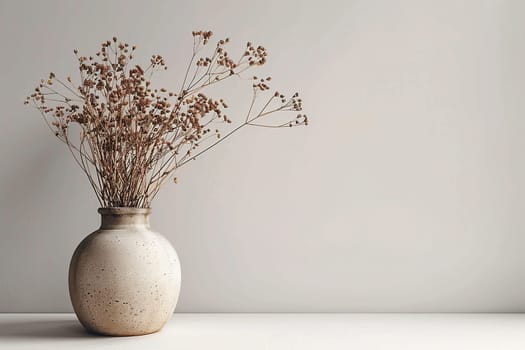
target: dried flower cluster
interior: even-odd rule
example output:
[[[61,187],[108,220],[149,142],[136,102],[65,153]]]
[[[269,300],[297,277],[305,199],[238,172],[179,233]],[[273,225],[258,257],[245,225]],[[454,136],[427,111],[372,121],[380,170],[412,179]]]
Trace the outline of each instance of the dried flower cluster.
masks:
[[[179,91],[174,92],[152,86],[151,79],[154,72],[167,69],[164,57],[154,54],[146,68],[132,62],[136,47],[119,41],[116,37],[103,43],[99,51],[93,56],[83,56],[74,50],[78,60],[80,73],[80,84],[75,86],[71,77],[61,80],[51,72],[47,79],[43,79],[24,103],[34,105],[41,113],[52,132],[67,145],[77,163],[87,175],[102,207],[149,207],[160,187],[178,169],[245,126],[277,128],[307,125],[307,117],[303,114],[276,124],[269,123],[268,115],[278,112],[301,111],[301,100],[296,92],[291,98],[277,92],[268,92],[270,78],[251,77],[253,93],[249,109],[243,119],[234,127],[227,129],[233,121],[223,112],[229,107],[223,99],[214,99],[204,93],[204,89],[232,77],[241,77],[246,70],[265,64],[268,52],[261,46],[256,46],[248,42],[240,57],[232,58],[225,48],[230,39],[219,40],[206,56],[202,54],[213,35],[211,31],[194,31],[192,55]],[[259,108],[255,101],[264,95],[267,99]]]

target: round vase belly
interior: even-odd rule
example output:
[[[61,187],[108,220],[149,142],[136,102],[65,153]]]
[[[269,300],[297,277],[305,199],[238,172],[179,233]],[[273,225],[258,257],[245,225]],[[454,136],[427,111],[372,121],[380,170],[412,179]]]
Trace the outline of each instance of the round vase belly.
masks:
[[[149,217],[150,209],[132,208],[102,208],[98,210],[102,217],[102,224],[100,229],[87,236],[79,245],[73,255],[69,271],[69,291],[74,310],[79,320],[86,329],[97,333],[119,336],[142,335],[159,331],[172,316],[179,296],[181,276],[179,259],[173,247],[163,236],[149,229]]]

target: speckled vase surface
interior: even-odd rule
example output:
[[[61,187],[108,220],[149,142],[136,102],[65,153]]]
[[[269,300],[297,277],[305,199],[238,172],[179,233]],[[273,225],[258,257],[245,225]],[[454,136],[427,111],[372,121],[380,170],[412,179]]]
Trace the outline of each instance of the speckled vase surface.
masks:
[[[158,233],[150,230],[149,223],[150,209],[136,208],[101,208],[97,211],[102,215],[102,226],[83,240],[74,252],[69,268],[69,291],[74,310],[81,324],[90,331],[106,335],[122,336],[143,335],[159,331],[172,316],[179,296],[181,275],[179,259],[174,249],[167,239]]]

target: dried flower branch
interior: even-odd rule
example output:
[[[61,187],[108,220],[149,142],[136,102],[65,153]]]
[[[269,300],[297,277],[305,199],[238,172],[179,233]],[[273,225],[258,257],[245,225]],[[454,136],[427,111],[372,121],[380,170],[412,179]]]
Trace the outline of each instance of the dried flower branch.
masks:
[[[267,116],[278,112],[302,111],[301,100],[296,92],[291,98],[277,92],[269,92],[271,78],[251,78],[253,94],[248,112],[241,123],[229,131],[225,128],[233,122],[224,112],[229,107],[225,101],[207,96],[203,91],[208,87],[234,77],[239,77],[247,70],[265,64],[267,57],[266,49],[248,42],[241,56],[233,59],[224,47],[230,42],[228,38],[218,41],[208,57],[200,54],[213,36],[211,31],[194,31],[192,55],[181,86],[177,93],[152,86],[151,77],[155,72],[168,69],[161,55],[153,55],[145,68],[132,62],[136,47],[119,41],[116,37],[103,43],[99,51],[93,56],[82,56],[74,49],[79,64],[80,82],[77,87],[69,76],[64,80],[58,79],[53,72],[38,85],[25,102],[39,110],[51,131],[67,146],[77,163],[86,174],[102,207],[148,207],[162,185],[176,170],[223,141],[242,128],[249,126],[256,127],[277,128],[307,125],[309,119],[303,114],[299,114],[293,119],[274,124],[268,123]],[[269,96],[259,109],[256,101],[265,95]]]

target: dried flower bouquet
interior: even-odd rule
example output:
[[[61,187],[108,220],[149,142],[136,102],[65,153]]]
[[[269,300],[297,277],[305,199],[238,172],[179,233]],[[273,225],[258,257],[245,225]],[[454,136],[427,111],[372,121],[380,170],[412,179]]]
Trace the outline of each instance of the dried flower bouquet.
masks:
[[[132,63],[136,47],[119,41],[116,37],[103,43],[99,51],[93,56],[83,56],[74,50],[79,63],[80,83],[76,86],[70,76],[63,80],[50,73],[48,78],[42,80],[25,102],[34,106],[41,114],[54,135],[66,144],[78,164],[87,176],[102,207],[128,207],[149,208],[153,199],[166,179],[174,177],[175,171],[244,127],[280,128],[307,125],[307,117],[302,113],[273,125],[267,116],[278,112],[301,111],[301,100],[296,93],[288,97],[276,91],[270,91],[269,82],[271,78],[251,77],[253,93],[246,115],[235,123],[223,112],[229,107],[224,100],[211,98],[204,93],[205,89],[232,77],[243,77],[246,71],[266,63],[267,55],[265,48],[248,42],[240,57],[233,59],[225,48],[230,39],[219,40],[210,50],[208,44],[212,36],[211,31],[194,31],[192,54],[180,89],[176,92],[152,86],[151,79],[154,72],[167,69],[164,58],[159,55],[153,55],[147,67]],[[266,96],[262,103],[256,103],[262,96]]]

